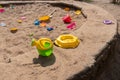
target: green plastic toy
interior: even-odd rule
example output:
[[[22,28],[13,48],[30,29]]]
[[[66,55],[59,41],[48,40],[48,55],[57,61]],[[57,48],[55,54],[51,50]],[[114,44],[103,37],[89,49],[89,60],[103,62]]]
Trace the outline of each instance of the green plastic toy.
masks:
[[[53,53],[53,42],[48,38],[42,38],[38,40],[32,39],[32,43],[31,44],[32,46],[36,46],[37,50],[39,54],[39,55],[48,57],[49,56]]]

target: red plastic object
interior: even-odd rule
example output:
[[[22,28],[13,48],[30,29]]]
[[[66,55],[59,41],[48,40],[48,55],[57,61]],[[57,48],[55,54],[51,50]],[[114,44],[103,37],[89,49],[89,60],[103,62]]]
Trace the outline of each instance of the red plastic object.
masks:
[[[69,29],[74,29],[76,27],[76,23],[74,22],[73,22],[66,27]]]
[[[70,16],[68,15],[67,15],[62,18],[65,23],[71,23],[71,19],[72,20]]]
[[[0,13],[2,13],[6,10],[4,8],[0,8]]]

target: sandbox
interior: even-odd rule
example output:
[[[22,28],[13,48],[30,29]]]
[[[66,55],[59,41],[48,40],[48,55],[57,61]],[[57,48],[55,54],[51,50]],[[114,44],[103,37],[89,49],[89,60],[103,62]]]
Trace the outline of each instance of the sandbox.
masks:
[[[96,61],[96,55],[98,59],[101,52],[105,49],[109,42],[111,42],[116,34],[117,26],[116,21],[113,16],[104,10],[98,7],[82,2],[73,2],[75,1],[70,2],[60,1],[61,2],[53,1],[33,1],[28,4],[24,4],[16,5],[22,2],[16,2],[15,7],[14,9],[10,9],[9,6],[10,3],[12,4],[12,2],[7,2],[2,4],[6,4],[6,11],[0,15],[0,21],[4,22],[8,25],[5,27],[1,27],[0,30],[0,53],[1,51],[0,58],[0,76],[1,74],[0,80],[65,80],[70,79],[70,77],[78,73],[82,73],[82,76],[81,80],[87,76],[83,76],[88,74],[86,70],[86,69],[90,69],[95,65]],[[53,55],[49,57],[38,57],[38,52],[37,54],[36,48],[30,46],[31,39],[28,35],[32,33],[33,33],[33,37],[37,39],[44,37],[51,38],[53,41],[61,34],[69,33],[74,35],[78,37],[81,41],[78,47],[73,49],[65,49],[58,47],[54,45],[54,48]],[[48,26],[53,26],[55,30],[48,32],[45,28],[36,26],[33,24],[34,20],[40,16],[45,14],[48,15],[55,7],[57,10],[54,14],[52,19]],[[74,20],[76,23],[76,29],[72,30],[68,30],[65,26],[68,25],[63,23],[61,18],[66,14],[73,14],[75,9],[80,9],[82,8],[87,18],[85,18],[81,15],[77,16]],[[18,18],[22,16],[26,16],[26,20],[21,23],[17,23]],[[18,31],[15,33],[11,33],[9,29],[12,27],[17,27]],[[107,25],[102,22],[107,19],[112,21],[114,23]],[[71,11],[67,12],[62,9],[67,6],[68,7],[72,7]]]

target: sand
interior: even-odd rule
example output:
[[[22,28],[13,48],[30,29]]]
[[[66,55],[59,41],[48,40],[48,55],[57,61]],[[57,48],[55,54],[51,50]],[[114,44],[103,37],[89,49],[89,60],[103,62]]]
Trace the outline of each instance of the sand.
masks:
[[[75,2],[76,5],[79,5],[83,7],[85,12],[88,17],[87,20],[81,15],[72,20],[77,23],[76,29],[72,30],[68,30],[65,25],[68,25],[63,23],[61,18],[67,14],[69,13],[69,14],[73,15],[74,11],[73,9],[69,12],[64,11],[62,8],[57,7],[52,7],[51,5],[47,4],[33,4],[19,5],[15,5],[15,9],[10,9],[10,7],[9,6],[5,7],[6,11],[4,13],[0,14],[0,22],[4,22],[8,25],[5,27],[1,27],[0,30],[0,60],[0,66],[1,70],[0,71],[0,76],[1,74],[0,80],[52,80],[65,80],[72,75],[83,70],[87,67],[91,67],[94,63],[95,61],[95,57],[99,52],[106,44],[108,42],[112,39],[116,32],[116,20],[109,13],[102,9],[85,3],[81,3]],[[35,47],[31,47],[30,42],[31,44],[31,39],[28,35],[32,33],[35,35],[33,37],[37,39],[44,37],[46,37],[50,38],[54,41],[60,34],[70,33],[76,36],[81,40],[80,44],[77,48],[73,49],[63,49],[59,47],[55,46],[54,47],[54,51],[52,56],[48,57],[42,57],[38,58],[38,54],[36,49]],[[50,32],[45,29],[47,28],[39,27],[38,27],[33,24],[34,20],[40,16],[44,15],[48,15],[49,13],[55,9],[55,8],[58,10],[54,13],[53,17],[48,25],[49,26],[53,26],[54,30]],[[103,24],[103,20],[106,20],[104,19],[109,19],[113,21],[114,24],[108,25]],[[25,16],[27,18],[22,23],[18,23],[17,21],[21,16]],[[14,34],[10,32],[10,28],[12,28],[13,27],[17,27],[18,31]]]

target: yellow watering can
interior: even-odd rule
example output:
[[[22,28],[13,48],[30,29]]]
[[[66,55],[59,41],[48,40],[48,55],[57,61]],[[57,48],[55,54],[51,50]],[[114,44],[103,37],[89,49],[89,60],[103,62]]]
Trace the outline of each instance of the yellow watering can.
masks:
[[[38,40],[32,39],[32,43],[31,44],[32,46],[36,46],[36,47],[38,51],[39,55],[44,56],[50,56],[53,52],[53,41],[52,43],[51,39],[47,38],[41,38]]]

